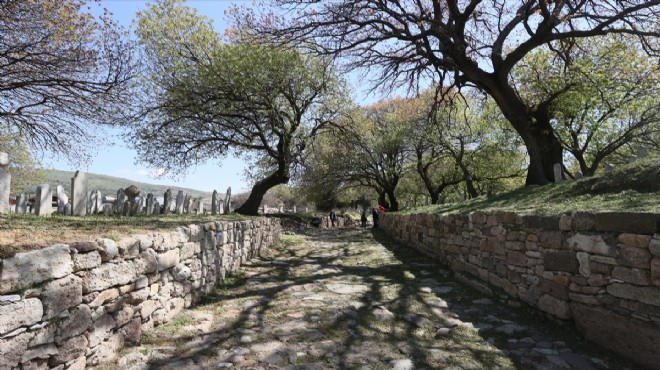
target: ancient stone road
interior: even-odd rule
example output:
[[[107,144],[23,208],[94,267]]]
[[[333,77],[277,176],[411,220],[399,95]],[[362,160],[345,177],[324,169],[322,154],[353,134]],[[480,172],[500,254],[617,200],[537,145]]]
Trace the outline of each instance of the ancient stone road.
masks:
[[[267,255],[244,264],[240,275],[226,280],[226,287],[217,289],[200,305],[182,313],[171,322],[144,333],[141,345],[124,349],[118,362],[102,368],[141,369],[380,369],[622,369],[627,363],[580,339],[570,324],[554,322],[504,296],[484,296],[456,280],[452,274],[427,258],[392,242],[378,231],[367,229],[317,230],[305,236],[283,236],[282,242]]]

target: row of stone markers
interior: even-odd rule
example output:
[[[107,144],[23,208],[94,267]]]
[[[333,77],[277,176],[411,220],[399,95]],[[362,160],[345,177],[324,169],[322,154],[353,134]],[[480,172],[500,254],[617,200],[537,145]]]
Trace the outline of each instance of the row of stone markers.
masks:
[[[115,197],[102,194],[100,190],[88,191],[87,176],[83,171],[77,171],[71,181],[71,193],[69,198],[63,186],[57,185],[54,190],[47,183],[38,187],[33,199],[30,195],[21,194],[16,197],[15,205],[10,206],[9,197],[11,177],[3,168],[8,164],[7,158],[0,153],[0,213],[7,213],[11,211],[21,214],[32,213],[39,216],[48,216],[55,212],[65,215],[82,216],[101,213],[108,215],[134,216],[140,214],[150,215],[169,214],[204,214],[208,212],[214,215],[219,214],[227,214],[232,211],[231,202],[231,188],[228,188],[225,198],[221,199],[217,191],[213,191],[210,208],[208,211],[201,199],[194,199],[191,195],[179,190],[175,197],[172,189],[168,189],[162,198],[149,193],[145,196],[140,196],[140,190],[134,185],[118,190]]]

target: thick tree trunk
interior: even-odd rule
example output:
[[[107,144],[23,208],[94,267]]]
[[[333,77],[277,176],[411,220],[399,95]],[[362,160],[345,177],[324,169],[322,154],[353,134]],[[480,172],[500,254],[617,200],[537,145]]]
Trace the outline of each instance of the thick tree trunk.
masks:
[[[397,201],[395,194],[394,196],[394,192],[389,192],[388,190],[387,195],[390,202],[389,206],[388,211],[394,212],[398,211],[398,199]]]
[[[258,211],[264,196],[269,189],[277,185],[288,183],[289,177],[284,175],[282,175],[279,171],[259,181],[254,185],[248,198],[243,205],[236,210],[237,213],[245,215],[258,215]]]
[[[554,182],[554,171],[553,167],[555,163],[563,164],[562,147],[553,130],[548,120],[543,120],[529,126],[521,134],[529,155],[530,162],[529,163],[526,181],[526,185],[543,185]]]

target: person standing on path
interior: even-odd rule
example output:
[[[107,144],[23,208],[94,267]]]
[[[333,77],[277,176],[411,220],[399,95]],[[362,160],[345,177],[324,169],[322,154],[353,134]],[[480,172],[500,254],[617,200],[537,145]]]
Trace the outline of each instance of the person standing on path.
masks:
[[[374,208],[372,208],[373,228],[374,226],[374,228],[378,227],[378,223],[379,217],[378,211]]]
[[[334,211],[335,210],[331,210],[329,216],[331,223],[331,227],[335,228],[336,215]]]
[[[367,221],[366,209],[363,209],[361,216],[361,227],[364,228],[366,227]]]

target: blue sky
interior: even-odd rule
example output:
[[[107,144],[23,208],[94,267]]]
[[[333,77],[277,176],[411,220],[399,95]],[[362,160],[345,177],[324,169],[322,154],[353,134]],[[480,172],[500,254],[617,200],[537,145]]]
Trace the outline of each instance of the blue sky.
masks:
[[[158,179],[151,175],[156,169],[148,168],[141,164],[135,164],[136,153],[121,141],[120,133],[112,130],[106,130],[108,139],[106,143],[109,147],[104,147],[94,153],[91,161],[87,167],[78,168],[59,159],[45,162],[47,166],[54,169],[74,172],[79,169],[89,172],[125,178],[136,181],[196,189],[210,192],[215,189],[223,193],[230,185],[234,193],[249,191],[251,186],[243,178],[243,173],[246,167],[246,162],[242,158],[227,157],[221,161],[215,160],[188,171],[184,178],[174,180],[169,178]],[[138,10],[144,8],[147,1],[133,0],[102,0],[101,5],[113,13],[113,18],[126,27],[130,26]],[[224,32],[225,26],[224,11],[236,2],[211,0],[204,1],[188,1],[188,5],[196,7],[200,13],[205,15],[214,20],[215,27],[220,32]]]

